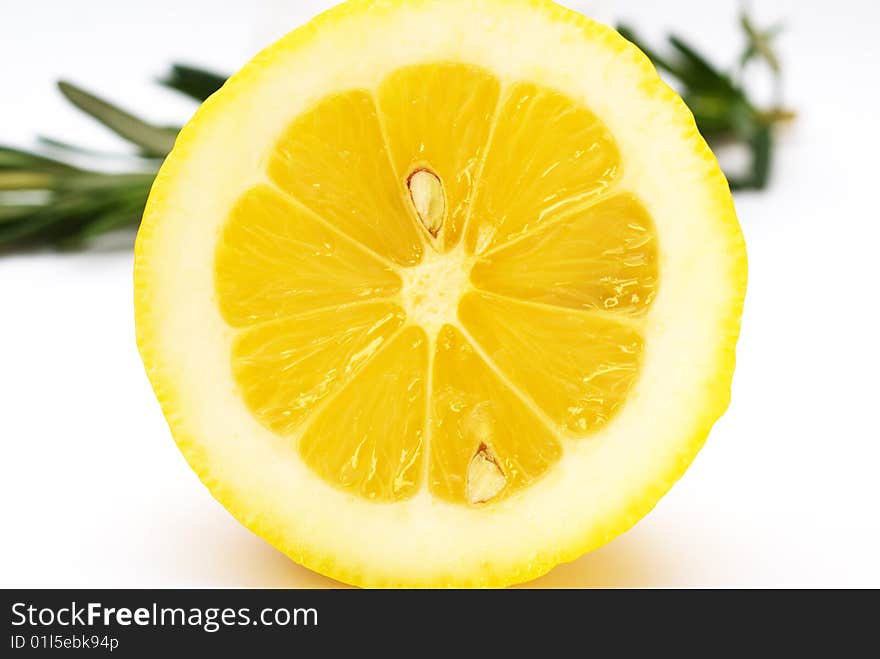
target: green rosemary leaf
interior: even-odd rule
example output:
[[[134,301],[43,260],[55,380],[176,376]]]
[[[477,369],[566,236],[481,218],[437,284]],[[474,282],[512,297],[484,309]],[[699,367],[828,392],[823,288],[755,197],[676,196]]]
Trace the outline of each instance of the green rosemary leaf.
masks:
[[[168,74],[159,79],[159,83],[183,93],[200,102],[205,100],[222,86],[226,80],[225,76],[197,67],[176,63],[171,68]]]
[[[0,171],[0,190],[4,191],[35,190],[44,189],[50,187],[55,179],[53,175],[39,172],[7,170],[9,171]]]
[[[740,59],[740,68],[744,68],[751,60],[757,57],[762,58],[776,75],[781,74],[781,65],[772,47],[772,41],[782,30],[782,25],[778,24],[766,30],[759,30],[753,23],[747,14],[741,14],[740,23],[748,39],[748,45]]]
[[[60,179],[57,186],[58,190],[68,192],[82,192],[92,194],[122,194],[131,189],[149,189],[156,172],[111,174],[99,172],[88,172],[78,176]]]
[[[148,155],[165,157],[173,146],[177,131],[149,123],[110,103],[66,81],[58,81],[58,88],[70,102],[120,136],[139,147]]]
[[[44,207],[27,217],[0,225],[0,249],[12,247],[54,242],[53,234],[63,233],[64,228],[73,226],[102,207],[93,200],[81,198],[70,199],[54,199],[51,204]]]
[[[39,205],[29,204],[0,204],[0,224],[8,222],[16,221],[27,218],[33,215],[43,207]]]
[[[758,116],[762,123],[767,124],[784,123],[789,122],[797,118],[797,113],[790,109],[782,107],[776,107],[765,110],[758,110]]]
[[[772,158],[773,143],[772,138],[772,127],[764,125],[751,138],[748,142],[752,159],[750,171],[745,177],[729,177],[729,183],[731,190],[736,191],[764,189],[768,183]]]
[[[69,248],[78,246],[108,232],[130,226],[136,226],[144,211],[148,190],[144,190],[143,194],[121,201],[116,205],[97,214],[89,221],[83,224],[80,228],[63,239],[60,244],[64,247]]]
[[[698,127],[708,142],[734,139],[749,140],[761,126],[758,116],[747,100],[709,91],[710,92],[689,92],[684,95],[684,100],[694,114]]]
[[[132,155],[128,153],[121,153],[94,149],[74,144],[50,137],[41,135],[36,138],[41,144],[50,149],[70,155],[85,156],[90,158],[107,159],[132,159]],[[162,160],[156,157],[144,156],[143,159],[145,166],[157,169]]]
[[[58,160],[42,155],[11,147],[0,146],[0,172],[7,170],[25,170],[51,174],[72,172],[79,171],[76,167]]]
[[[688,84],[716,90],[729,94],[732,98],[742,97],[742,92],[734,88],[728,76],[720,72],[681,38],[675,35],[669,35],[669,42],[678,52],[682,57],[683,64],[679,67],[683,72],[682,81]]]
[[[679,78],[681,73],[675,65],[651,49],[637,36],[632,28],[622,24],[617,26],[618,32],[626,39],[638,47],[652,62],[656,66]]]
[[[153,174],[107,174],[93,173],[58,182],[52,197],[44,204],[28,214],[14,218],[0,224],[0,250],[39,244],[60,246],[73,239],[82,241],[94,234],[85,228],[117,210],[120,216],[125,212],[129,221],[135,225],[144,206],[153,178]],[[104,219],[103,224],[109,229],[122,219]]]

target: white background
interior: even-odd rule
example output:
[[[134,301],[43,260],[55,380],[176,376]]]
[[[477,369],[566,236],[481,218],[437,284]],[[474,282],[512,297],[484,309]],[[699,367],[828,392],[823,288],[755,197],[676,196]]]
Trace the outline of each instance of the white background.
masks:
[[[752,2],[761,22],[784,18],[789,29],[780,41],[788,102],[800,112],[797,122],[782,135],[773,187],[764,194],[741,194],[736,200],[750,254],[750,281],[731,408],[686,476],[645,520],[609,545],[534,582],[534,586],[880,586],[880,432],[878,428],[878,257],[880,232],[878,146],[878,85],[880,5],[870,0]],[[298,566],[241,527],[210,497],[176,450],[145,376],[134,344],[130,250],[108,247],[85,254],[46,253],[0,257],[0,585],[180,585],[319,586],[335,584]],[[0,0],[0,142],[25,145],[38,132],[98,146],[117,147],[116,139],[65,105],[51,83],[66,76],[161,122],[183,121],[193,107],[175,93],[159,90],[150,81],[175,59],[233,71],[262,46],[332,3],[323,1],[239,2],[156,0],[149,2]],[[656,41],[671,26],[724,64],[739,50],[736,2],[583,0],[566,3],[608,22],[625,17]]]

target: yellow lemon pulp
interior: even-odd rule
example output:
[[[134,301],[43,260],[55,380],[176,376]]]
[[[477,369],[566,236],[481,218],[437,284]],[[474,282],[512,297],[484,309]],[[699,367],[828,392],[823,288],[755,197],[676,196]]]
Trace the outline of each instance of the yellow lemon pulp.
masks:
[[[662,83],[646,58],[611,30],[544,0],[349,0],[265,50],[204,104],[181,133],[151,192],[135,250],[135,305],[138,346],[165,416],[182,453],[215,497],[243,524],[302,565],[349,583],[374,586],[493,586],[521,583],[610,540],[642,518],[685,471],[728,402],[747,273],[744,245],[726,182],[681,99]]]
[[[238,331],[232,354],[236,382],[249,408],[262,424],[279,435],[327,482],[375,501],[398,501],[427,488],[432,495],[456,503],[482,504],[517,492],[553,467],[570,441],[582,441],[611,420],[637,379],[643,343],[638,318],[650,308],[658,280],[656,231],[636,195],[615,183],[622,165],[613,136],[592,112],[561,93],[530,82],[515,82],[502,95],[500,80],[489,71],[470,65],[445,62],[401,68],[391,73],[375,90],[353,90],[330,95],[292,121],[266,162],[267,182],[245,192],[225,223],[215,259],[217,299],[225,320]],[[408,180],[430,172],[436,200],[437,229],[427,231]],[[492,496],[477,492],[488,478]]]

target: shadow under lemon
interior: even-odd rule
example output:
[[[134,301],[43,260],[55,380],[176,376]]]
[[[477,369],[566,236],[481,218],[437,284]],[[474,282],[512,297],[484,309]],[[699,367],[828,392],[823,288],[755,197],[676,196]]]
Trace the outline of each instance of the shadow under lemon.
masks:
[[[589,553],[572,562],[559,565],[544,576],[519,586],[525,588],[632,588],[663,586],[668,580],[669,574],[676,571],[667,563],[673,558],[662,550],[662,538],[648,530],[634,529],[604,546]],[[346,585],[313,572],[293,562],[282,553],[250,534],[238,533],[229,559],[241,561],[237,569],[243,577],[243,584],[269,587],[342,588]]]

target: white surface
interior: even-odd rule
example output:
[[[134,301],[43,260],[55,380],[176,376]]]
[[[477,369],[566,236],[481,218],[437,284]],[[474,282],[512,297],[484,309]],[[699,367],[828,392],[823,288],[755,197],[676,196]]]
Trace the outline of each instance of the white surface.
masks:
[[[880,586],[880,439],[876,419],[878,348],[876,247],[880,233],[876,199],[877,111],[880,95],[874,82],[880,50],[874,34],[880,8],[869,0],[753,2],[760,19],[786,18],[790,29],[781,40],[789,102],[801,112],[797,123],[782,137],[773,187],[766,193],[739,195],[737,205],[750,252],[750,281],[732,405],[689,472],[655,510],[629,533],[574,563],[559,567],[535,585],[674,586]],[[175,448],[143,372],[133,339],[130,253],[125,249],[63,255],[48,253],[0,258],[0,497],[4,526],[0,555],[0,585],[189,585],[318,586],[333,583],[297,566],[237,524],[207,493]],[[111,148],[116,140],[65,106],[51,87],[54,78],[67,76],[166,123],[182,119],[192,107],[169,92],[158,91],[148,82],[173,58],[233,70],[263,44],[332,2],[245,3],[187,2],[120,3],[93,1],[73,3],[39,1],[2,7],[0,25],[0,142],[23,144],[36,131]],[[583,1],[569,3],[607,21],[624,16],[654,39],[672,26],[724,62],[737,49],[736,3]]]

